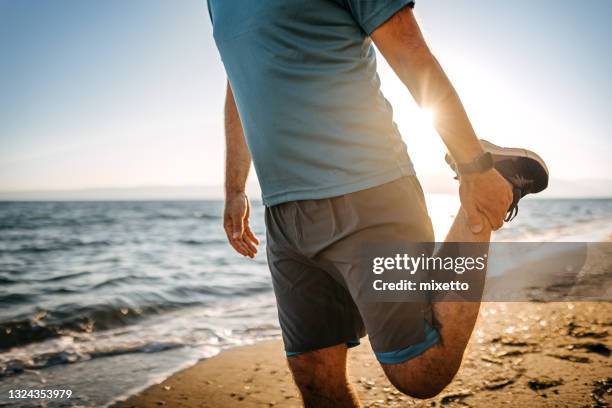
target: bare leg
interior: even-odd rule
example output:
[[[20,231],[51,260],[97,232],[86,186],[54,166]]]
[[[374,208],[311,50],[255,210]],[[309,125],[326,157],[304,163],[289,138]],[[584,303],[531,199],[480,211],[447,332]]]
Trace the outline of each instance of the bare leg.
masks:
[[[294,380],[300,391],[305,407],[324,408],[328,407],[349,408],[359,407],[359,399],[349,383],[347,373],[347,345],[339,345],[327,348],[301,354],[296,356],[288,357],[288,363],[293,375]]]
[[[450,383],[460,367],[464,352],[472,332],[479,312],[480,302],[453,302],[446,301],[433,303],[434,316],[439,326],[441,342],[416,358],[400,364],[392,365],[382,365],[385,372],[390,381],[401,391],[406,394],[418,398],[430,398],[438,394]],[[444,242],[489,243],[491,235],[491,228],[488,222],[484,222],[484,228],[479,234],[475,234],[470,230],[466,214],[461,208]],[[443,257],[448,248],[443,244],[436,256]]]

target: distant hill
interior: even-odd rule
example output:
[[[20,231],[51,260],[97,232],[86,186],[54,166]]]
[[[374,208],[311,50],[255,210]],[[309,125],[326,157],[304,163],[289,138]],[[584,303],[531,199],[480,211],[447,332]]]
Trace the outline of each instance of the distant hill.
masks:
[[[149,186],[118,188],[100,188],[69,190],[11,191],[0,192],[0,201],[67,201],[142,200],[170,200],[223,199],[223,186]],[[572,181],[552,179],[547,190],[537,197],[546,198],[612,198],[612,179],[590,180],[576,180]],[[433,174],[420,177],[424,190],[428,193],[434,193],[457,194],[457,182],[446,174]],[[247,190],[252,199],[258,199],[260,195],[259,185],[250,183]]]
[[[143,200],[212,199],[218,199],[223,197],[223,188],[220,186],[143,186],[139,187],[113,188],[100,188],[65,190],[16,191],[12,192],[0,192],[0,200],[5,200],[16,201],[20,200],[29,201],[52,201],[56,200],[61,201],[115,201]]]
[[[550,180],[548,188],[537,197],[542,198],[612,198],[612,179],[591,179],[571,180],[553,179]],[[420,179],[425,191],[431,193],[444,193],[457,194],[457,181],[450,178],[445,174],[433,174],[431,175],[423,175]]]
[[[579,198],[589,197],[592,198],[612,198],[612,179],[602,180],[596,180],[590,179],[570,181],[566,180],[557,180],[553,179],[550,184],[548,189],[543,193],[543,197],[556,197]]]

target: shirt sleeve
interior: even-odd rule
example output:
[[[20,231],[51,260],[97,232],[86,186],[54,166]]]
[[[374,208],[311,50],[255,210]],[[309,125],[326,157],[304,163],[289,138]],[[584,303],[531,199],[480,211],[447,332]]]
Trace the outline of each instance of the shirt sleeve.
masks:
[[[211,4],[210,0],[207,0],[207,6],[209,17],[212,25],[213,21],[213,18],[212,13]]]
[[[385,22],[397,12],[407,6],[413,8],[416,0],[346,0],[346,3],[355,20],[365,32],[369,35],[377,28]]]

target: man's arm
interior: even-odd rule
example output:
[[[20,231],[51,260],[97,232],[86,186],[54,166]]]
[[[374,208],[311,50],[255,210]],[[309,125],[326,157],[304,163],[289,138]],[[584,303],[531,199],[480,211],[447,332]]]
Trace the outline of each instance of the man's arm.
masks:
[[[407,87],[421,108],[430,109],[434,114],[434,125],[456,162],[461,163],[469,162],[484,153],[457,93],[438,62],[429,49],[415,19],[411,8],[405,7],[373,32],[371,37],[394,71]],[[486,216],[493,229],[502,227],[505,214],[512,200],[512,192],[508,183],[495,169],[483,173],[460,177],[460,194],[462,204],[467,213],[473,232],[478,233],[482,228],[482,213]]]
[[[242,127],[231,88],[228,81],[225,108],[226,157],[225,178],[225,195],[224,228],[228,239],[233,248],[242,255],[252,257],[257,253],[257,246],[259,242],[249,227],[250,204],[245,192],[246,183],[251,163],[251,157],[246,144]]]

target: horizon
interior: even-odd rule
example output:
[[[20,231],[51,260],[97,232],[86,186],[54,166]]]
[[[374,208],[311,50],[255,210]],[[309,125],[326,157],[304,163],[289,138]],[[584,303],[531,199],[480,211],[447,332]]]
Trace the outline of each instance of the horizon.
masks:
[[[222,184],[210,185],[199,184],[167,185],[152,185],[126,186],[112,187],[114,186],[66,189],[0,191],[0,202],[21,201],[137,201],[210,200],[222,200],[224,196]],[[527,199],[612,199],[612,179],[568,180],[551,179],[549,188],[537,196],[528,196]],[[458,196],[456,180],[451,180],[445,183],[438,182],[443,175],[438,174],[421,179],[424,191],[428,195],[439,195]],[[246,191],[252,201],[261,201],[259,187],[257,183],[252,182],[247,185]]]

